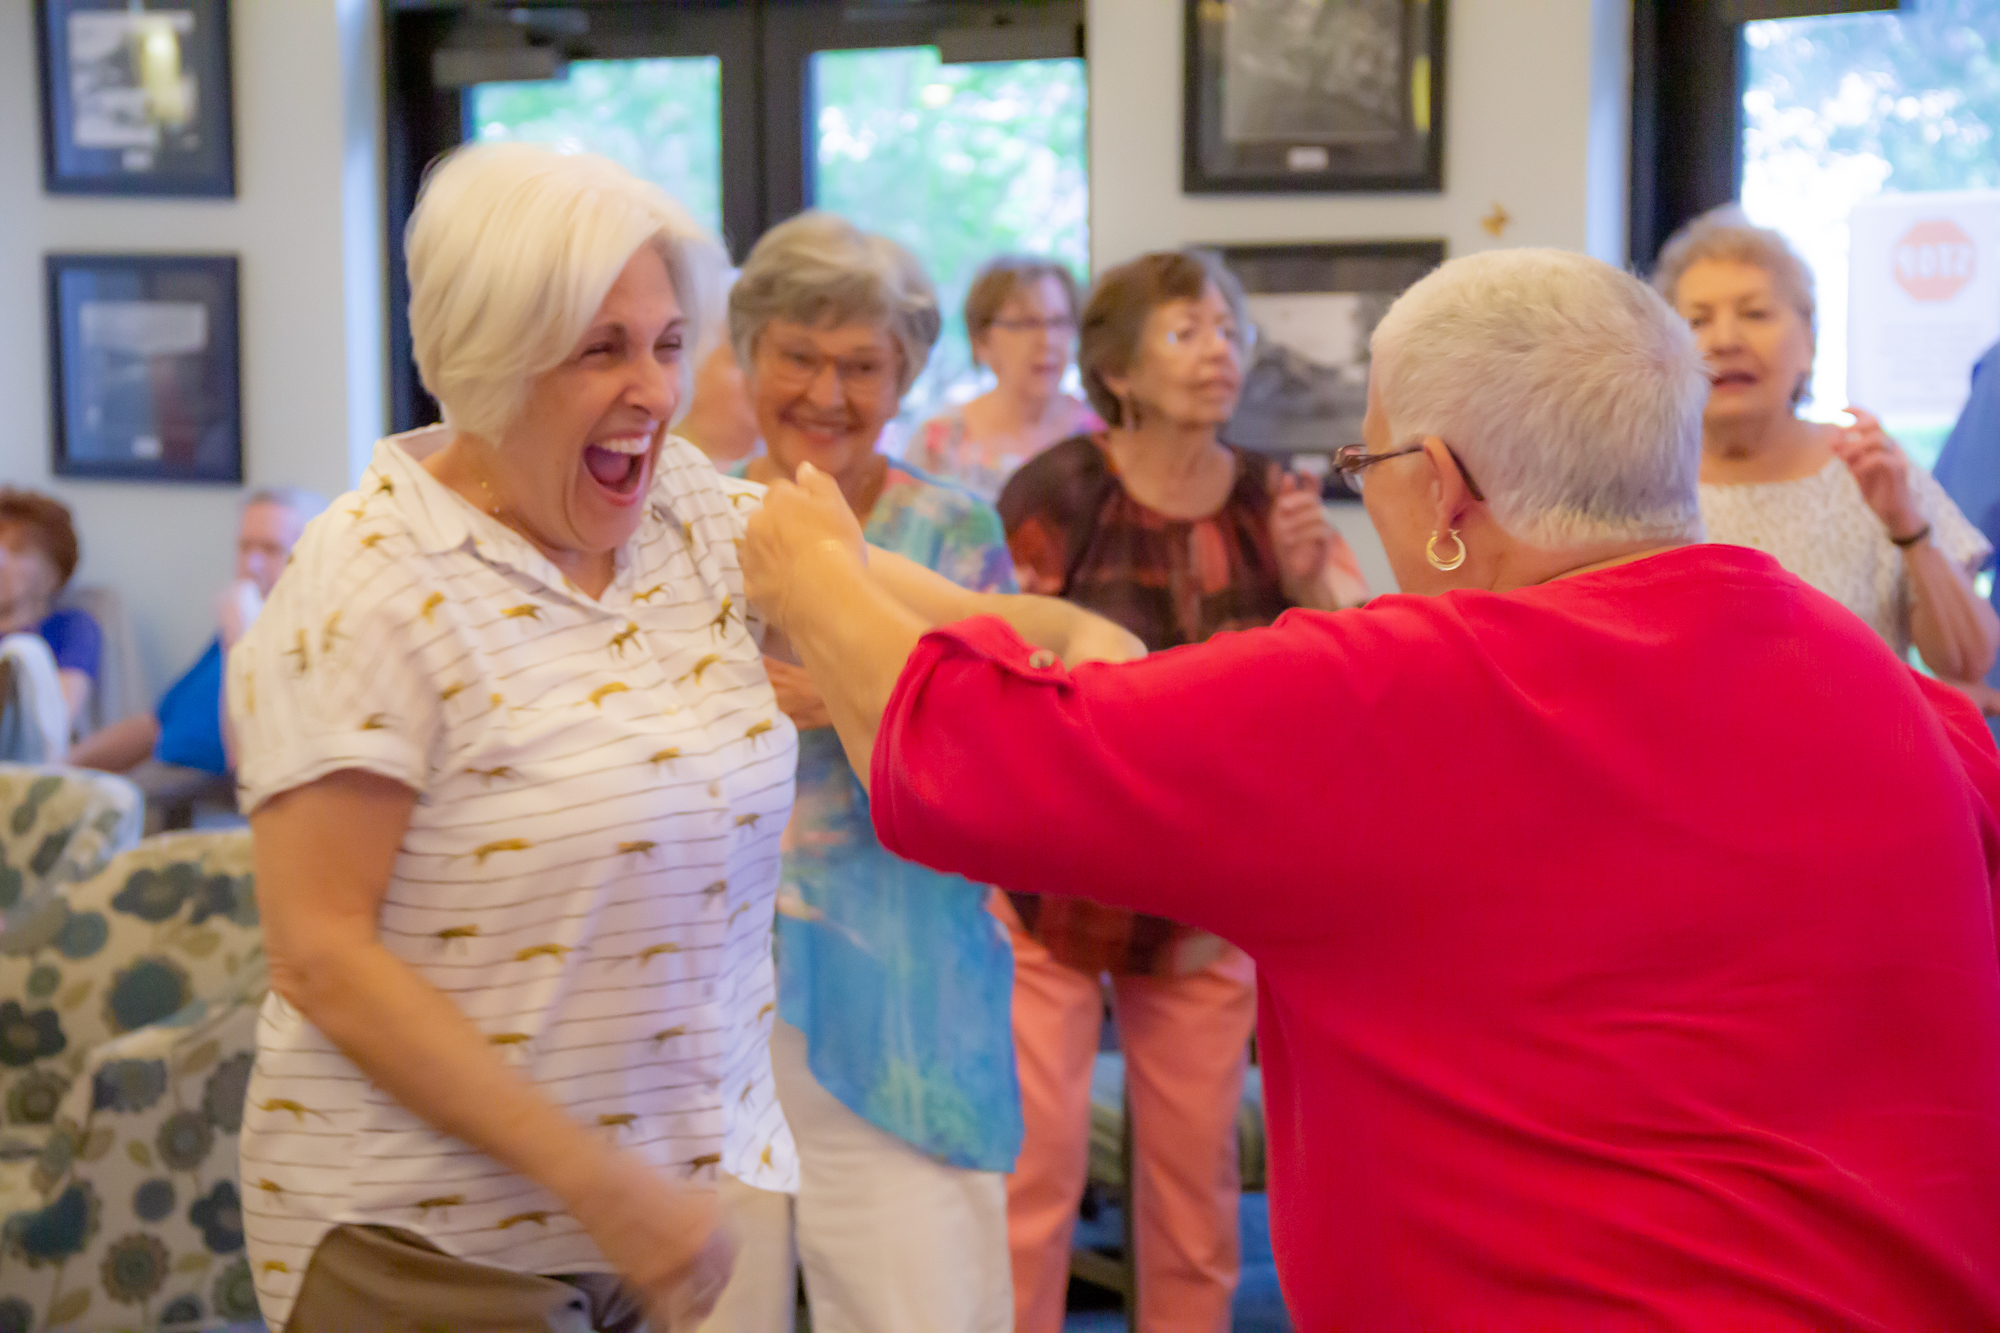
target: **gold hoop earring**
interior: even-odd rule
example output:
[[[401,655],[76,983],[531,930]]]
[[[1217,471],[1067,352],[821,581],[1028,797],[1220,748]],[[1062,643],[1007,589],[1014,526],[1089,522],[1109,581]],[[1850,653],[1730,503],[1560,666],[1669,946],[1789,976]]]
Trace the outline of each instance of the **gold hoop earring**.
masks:
[[[1426,543],[1426,555],[1433,567],[1442,572],[1449,572],[1457,569],[1463,565],[1467,557],[1467,550],[1457,529],[1453,529],[1447,534],[1457,547],[1456,555],[1448,559],[1440,556],[1438,550],[1439,534],[1433,533]]]

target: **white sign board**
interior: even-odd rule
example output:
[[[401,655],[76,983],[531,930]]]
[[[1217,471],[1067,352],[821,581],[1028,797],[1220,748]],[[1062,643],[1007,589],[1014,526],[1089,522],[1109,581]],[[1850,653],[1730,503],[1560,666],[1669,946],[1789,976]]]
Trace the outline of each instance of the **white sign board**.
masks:
[[[1883,416],[1954,418],[1966,399],[1971,365],[2000,338],[2000,190],[1885,195],[1856,204],[1851,215],[1848,398]]]

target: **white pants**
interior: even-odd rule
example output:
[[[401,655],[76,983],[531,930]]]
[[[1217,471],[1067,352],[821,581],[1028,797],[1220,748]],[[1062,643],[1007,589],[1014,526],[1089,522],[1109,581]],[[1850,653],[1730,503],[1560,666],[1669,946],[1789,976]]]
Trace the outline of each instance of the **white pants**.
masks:
[[[739,1245],[728,1285],[714,1310],[698,1327],[696,1333],[792,1333],[795,1323],[797,1270],[793,1241],[793,1201],[791,1195],[754,1188],[724,1173],[719,1180],[719,1207],[725,1222],[733,1229]]]
[[[815,1333],[1012,1333],[1013,1313],[1004,1175],[943,1165],[852,1113],[812,1078],[803,1033],[779,1020],[773,1032],[771,1052],[777,1095],[796,1142],[801,1170],[795,1225]]]

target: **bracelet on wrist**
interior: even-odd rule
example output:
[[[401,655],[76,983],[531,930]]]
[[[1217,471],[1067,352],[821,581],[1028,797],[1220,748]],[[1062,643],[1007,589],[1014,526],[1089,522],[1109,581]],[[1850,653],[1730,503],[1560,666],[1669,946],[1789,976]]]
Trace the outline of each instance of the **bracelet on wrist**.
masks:
[[[1889,538],[1893,544],[1899,548],[1907,550],[1927,540],[1932,535],[1932,525],[1926,521],[1916,531],[1906,536],[1898,537],[1891,533]]]

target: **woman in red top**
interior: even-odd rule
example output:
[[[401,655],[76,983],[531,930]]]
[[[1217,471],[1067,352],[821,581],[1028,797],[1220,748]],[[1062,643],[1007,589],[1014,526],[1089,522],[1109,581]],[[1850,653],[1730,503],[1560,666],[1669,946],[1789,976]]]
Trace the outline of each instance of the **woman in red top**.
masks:
[[[1702,369],[1686,327],[1634,278],[1576,254],[1512,250],[1457,259],[1411,289],[1377,329],[1365,451],[1348,458],[1406,595],[1335,613],[1292,612],[1275,625],[1121,665],[1065,666],[983,619],[927,634],[866,573],[852,519],[825,478],[775,489],[749,531],[748,584],[799,647],[858,766],[870,764],[878,834],[898,854],[986,882],[1084,895],[1214,930],[1257,961],[1277,1258],[1292,1311],[1303,1329],[2000,1328],[2000,968],[1995,928],[2000,760],[1968,704],[1909,671],[1853,616],[1751,549],[1695,545]]]

